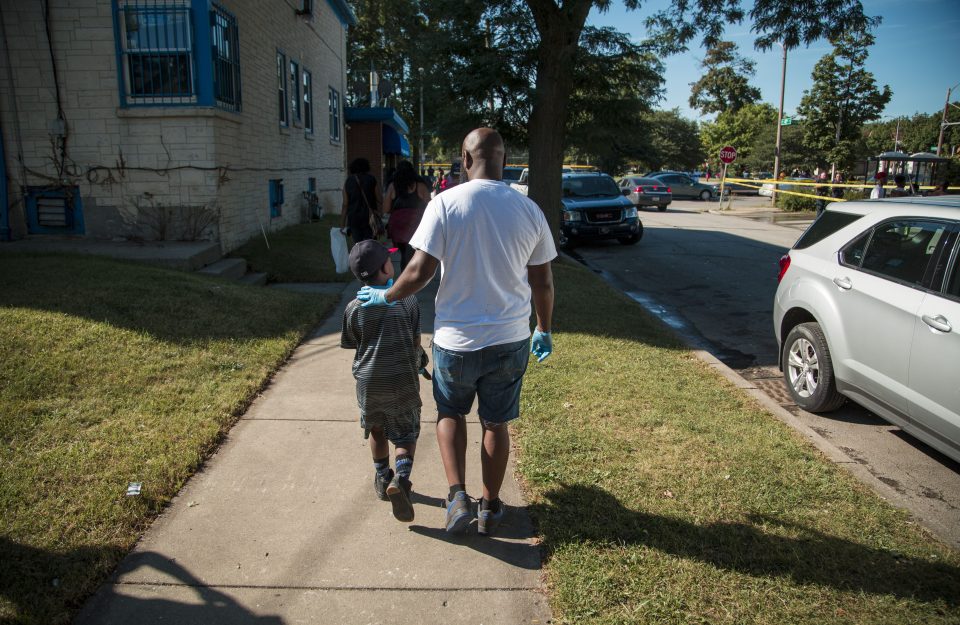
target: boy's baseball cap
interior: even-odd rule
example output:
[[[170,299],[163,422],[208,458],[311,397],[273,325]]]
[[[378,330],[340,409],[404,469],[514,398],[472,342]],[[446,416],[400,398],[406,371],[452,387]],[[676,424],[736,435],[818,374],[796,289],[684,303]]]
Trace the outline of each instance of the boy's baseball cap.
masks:
[[[389,258],[392,253],[396,252],[399,248],[388,248],[376,240],[368,239],[355,244],[349,253],[349,265],[351,270],[358,279],[364,281],[375,275]]]

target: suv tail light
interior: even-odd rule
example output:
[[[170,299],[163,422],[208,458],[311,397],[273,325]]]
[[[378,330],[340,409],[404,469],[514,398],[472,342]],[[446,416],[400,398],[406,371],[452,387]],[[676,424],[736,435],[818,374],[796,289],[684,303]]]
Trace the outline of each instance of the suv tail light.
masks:
[[[788,253],[782,256],[779,260],[779,264],[778,283],[779,284],[789,267],[791,262],[790,257]]]

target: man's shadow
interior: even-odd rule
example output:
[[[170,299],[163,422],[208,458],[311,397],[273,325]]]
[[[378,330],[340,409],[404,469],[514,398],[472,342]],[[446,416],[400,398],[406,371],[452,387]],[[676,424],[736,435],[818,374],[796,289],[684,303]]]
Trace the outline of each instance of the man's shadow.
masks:
[[[105,622],[146,624],[153,623],[176,623],[180,625],[224,625],[240,623],[255,625],[284,625],[280,616],[256,616],[223,592],[205,585],[183,566],[155,552],[136,553],[134,568],[149,567],[169,577],[164,587],[182,587],[186,589],[184,602],[153,594],[152,598],[133,597],[122,589],[135,585],[107,583],[84,605],[84,601],[90,591],[90,570],[109,565],[121,556],[121,551],[111,547],[82,547],[66,552],[56,552],[19,543],[0,535],[0,553],[3,557],[0,566],[0,596],[14,606],[15,622],[47,623],[64,622],[69,613],[83,607],[74,621],[74,625]]]
[[[823,585],[841,590],[893,596],[929,602],[943,602],[952,608],[960,605],[960,568],[910,557],[828,535],[817,530],[777,518],[758,515],[750,519],[751,523],[723,522],[701,525],[669,517],[626,508],[614,496],[595,486],[581,485],[564,485],[545,493],[544,501],[528,506],[549,550],[568,543],[580,543],[586,540],[616,544],[643,545],[671,555],[707,563],[715,567],[761,577],[786,578],[803,585]],[[777,526],[790,530],[791,537],[773,535],[763,530],[762,526]]]

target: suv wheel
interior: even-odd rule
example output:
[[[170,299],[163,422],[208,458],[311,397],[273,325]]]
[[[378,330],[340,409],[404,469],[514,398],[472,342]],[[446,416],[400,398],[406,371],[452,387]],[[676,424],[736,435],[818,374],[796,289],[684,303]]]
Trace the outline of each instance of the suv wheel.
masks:
[[[568,251],[574,249],[574,242],[572,237],[568,237],[561,228],[558,237],[558,242],[561,249]]]
[[[838,408],[845,402],[845,398],[837,391],[830,352],[825,337],[818,323],[812,322],[796,325],[789,333],[785,341],[781,358],[784,380],[792,397],[798,406],[807,411],[815,413],[832,411]]]
[[[699,198],[702,201],[709,201],[711,198],[711,192],[708,190],[704,190],[700,193]]]

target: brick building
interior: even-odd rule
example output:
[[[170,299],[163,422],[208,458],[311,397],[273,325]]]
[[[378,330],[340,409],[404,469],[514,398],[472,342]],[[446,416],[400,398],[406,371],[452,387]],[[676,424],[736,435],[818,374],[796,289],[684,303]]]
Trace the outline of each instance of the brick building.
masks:
[[[407,124],[392,107],[349,107],[344,110],[347,124],[347,147],[348,161],[361,156],[369,160],[372,173],[383,186],[389,171],[395,169],[401,158],[409,158],[411,154],[409,142],[404,135],[409,132]]]
[[[113,239],[218,240],[225,253],[265,229],[273,230],[302,221],[320,208],[338,212],[346,158],[342,99],[346,78],[346,30],[356,20],[345,0],[20,0],[5,0],[0,7],[0,136],[0,240],[39,234],[58,234]]]

